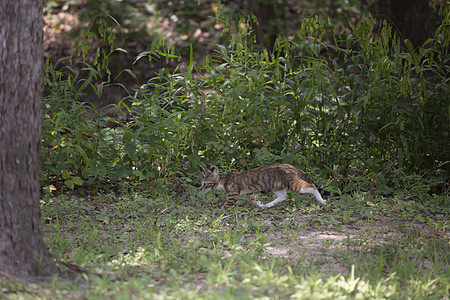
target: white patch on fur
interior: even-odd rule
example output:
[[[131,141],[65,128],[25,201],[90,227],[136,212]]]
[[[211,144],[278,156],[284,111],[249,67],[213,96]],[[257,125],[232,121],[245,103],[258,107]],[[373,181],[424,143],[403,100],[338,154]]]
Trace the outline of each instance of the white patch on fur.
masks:
[[[304,187],[302,187],[300,191],[300,193],[309,193],[314,195],[319,203],[322,205],[326,205],[326,201],[324,200],[323,199],[319,192],[316,188]]]
[[[254,203],[258,206],[262,208],[266,208],[267,206],[259,201],[260,200],[255,200]]]
[[[216,188],[216,190],[224,190],[224,185],[222,184],[218,184]]]
[[[286,190],[282,190],[280,191],[276,191],[273,193],[277,195],[277,198],[271,202],[266,204],[265,207],[269,208],[283,201],[287,198],[287,194]]]

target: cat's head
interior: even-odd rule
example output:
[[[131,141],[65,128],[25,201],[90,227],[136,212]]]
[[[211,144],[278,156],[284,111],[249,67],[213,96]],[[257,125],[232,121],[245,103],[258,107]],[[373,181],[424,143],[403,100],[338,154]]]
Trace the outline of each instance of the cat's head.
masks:
[[[202,180],[200,188],[203,192],[208,192],[213,189],[214,189],[218,186],[219,182],[219,175],[217,167],[212,173],[208,168],[200,164],[199,163],[199,168],[202,170],[206,177]]]

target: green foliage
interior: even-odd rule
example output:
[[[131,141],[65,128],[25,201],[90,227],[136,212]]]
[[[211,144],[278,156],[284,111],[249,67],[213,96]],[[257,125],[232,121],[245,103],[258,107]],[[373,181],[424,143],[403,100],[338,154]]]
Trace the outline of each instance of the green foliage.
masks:
[[[344,36],[344,31],[336,27],[333,41],[326,42],[326,26],[321,19],[314,15],[304,20],[293,40],[279,36],[272,51],[252,49],[253,38],[250,19],[242,18],[230,32],[228,45],[218,45],[214,54],[206,56],[202,64],[194,63],[192,46],[187,67],[174,47],[167,47],[161,42],[153,44],[150,50],[139,55],[135,60],[154,59],[178,64],[176,68],[163,68],[111,109],[124,116],[112,118],[99,113],[100,109],[80,102],[80,96],[91,87],[99,97],[110,81],[100,82],[108,74],[108,57],[113,53],[114,35],[105,22],[90,36],[110,42],[110,50],[97,52],[93,66],[83,62],[80,69],[70,65],[62,67],[47,65],[43,147],[43,184],[62,180],[71,190],[77,185],[93,185],[125,179],[147,187],[146,178],[153,187],[167,185],[166,177],[173,178],[191,173],[198,162],[237,168],[280,162],[292,163],[303,169],[315,169],[341,180],[341,190],[350,174],[372,176],[379,188],[389,193],[389,184],[398,183],[396,170],[403,170],[407,174],[420,173],[426,175],[447,176],[440,165],[448,159],[449,105],[449,56],[446,37],[449,27],[442,26],[420,49],[414,49],[408,40],[400,41],[388,23],[384,22],[375,30],[376,20],[369,15],[355,25],[350,25],[353,34]],[[92,119],[85,118],[87,110],[95,110],[100,117]],[[127,68],[124,72],[137,77]]]

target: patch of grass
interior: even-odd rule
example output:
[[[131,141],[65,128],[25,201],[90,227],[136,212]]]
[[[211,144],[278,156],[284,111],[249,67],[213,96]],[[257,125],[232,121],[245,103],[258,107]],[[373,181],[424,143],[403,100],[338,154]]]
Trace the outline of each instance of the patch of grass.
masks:
[[[153,197],[140,193],[131,193],[127,195],[104,194],[83,198],[64,195],[42,199],[42,216],[47,244],[55,259],[75,264],[89,271],[81,275],[86,284],[78,285],[62,277],[56,278],[50,284],[38,286],[24,286],[5,281],[0,284],[0,290],[12,299],[51,298],[79,298],[94,299],[111,297],[123,299],[211,299],[290,298],[294,299],[363,298],[445,298],[449,289],[448,222],[444,214],[434,216],[428,212],[440,208],[443,212],[446,201],[438,199],[434,208],[408,203],[395,196],[387,197],[369,193],[357,193],[334,199],[324,209],[316,206],[314,200],[290,195],[295,199],[268,210],[256,209],[247,201],[226,210],[220,209],[219,197],[223,194],[204,194],[190,188],[182,197]]]

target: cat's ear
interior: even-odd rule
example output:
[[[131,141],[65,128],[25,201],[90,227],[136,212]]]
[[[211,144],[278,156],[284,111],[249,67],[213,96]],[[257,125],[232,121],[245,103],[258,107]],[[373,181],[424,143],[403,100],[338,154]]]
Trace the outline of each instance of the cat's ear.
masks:
[[[206,175],[211,173],[211,171],[201,164],[198,164],[198,166],[202,172]]]
[[[219,172],[217,168],[215,168],[215,169],[212,174],[213,174],[213,177],[216,181],[219,177]]]

